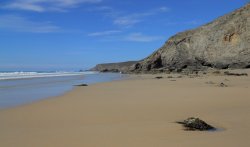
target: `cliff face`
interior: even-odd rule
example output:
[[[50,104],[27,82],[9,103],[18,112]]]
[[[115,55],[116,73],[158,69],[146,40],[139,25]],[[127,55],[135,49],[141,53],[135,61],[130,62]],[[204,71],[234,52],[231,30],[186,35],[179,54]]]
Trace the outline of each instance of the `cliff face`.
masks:
[[[127,72],[131,66],[135,64],[136,63],[138,62],[135,61],[129,61],[127,62],[113,63],[99,64],[94,67],[95,68],[89,69],[92,71],[109,72]]]
[[[208,67],[223,69],[228,68],[250,68],[250,4],[245,6],[212,22],[193,30],[182,32],[172,37],[158,50],[148,57],[139,62],[129,69],[135,72],[142,72],[158,70],[164,71],[165,70],[172,70],[195,69],[202,69]]]

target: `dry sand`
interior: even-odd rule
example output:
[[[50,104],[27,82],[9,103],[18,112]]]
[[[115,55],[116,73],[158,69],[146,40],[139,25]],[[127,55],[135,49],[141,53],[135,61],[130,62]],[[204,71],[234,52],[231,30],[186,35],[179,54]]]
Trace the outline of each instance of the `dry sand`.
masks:
[[[187,76],[180,78],[175,78],[153,79],[154,75],[138,76],[129,80],[98,84],[85,87],[78,87],[62,96],[57,97],[44,100],[31,104],[3,110],[0,111],[0,146],[3,147],[185,147],[183,146],[192,147],[250,147],[250,77],[245,76],[237,77],[233,76],[209,75],[204,75],[200,77],[191,78]],[[184,119],[191,116],[199,117],[221,130],[214,132],[184,131],[182,126],[173,122]],[[216,86],[223,81],[229,87],[222,87]]]

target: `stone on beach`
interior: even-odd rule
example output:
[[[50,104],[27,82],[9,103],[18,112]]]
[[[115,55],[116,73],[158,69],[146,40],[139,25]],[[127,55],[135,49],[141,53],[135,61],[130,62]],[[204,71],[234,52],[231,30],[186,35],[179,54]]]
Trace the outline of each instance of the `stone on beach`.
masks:
[[[228,71],[226,71],[225,70],[224,75],[233,76],[248,76],[248,74],[246,73],[232,73]]]
[[[155,79],[162,79],[164,77],[160,76],[156,76],[158,77],[155,77]]]
[[[204,121],[198,118],[191,117],[183,121],[182,121],[176,123],[182,124],[185,128],[187,130],[196,130],[203,131],[214,130],[216,129],[212,126],[208,124]]]
[[[223,83],[220,83],[219,87],[229,87],[227,85],[222,82]]]

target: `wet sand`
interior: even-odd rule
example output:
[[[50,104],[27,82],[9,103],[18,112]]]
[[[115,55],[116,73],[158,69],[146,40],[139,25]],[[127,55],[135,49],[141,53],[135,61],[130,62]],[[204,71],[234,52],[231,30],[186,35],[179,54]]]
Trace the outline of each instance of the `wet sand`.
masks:
[[[239,146],[242,147],[249,147],[250,143],[250,76],[227,76],[211,74],[197,76],[183,76],[179,79],[177,75],[171,75],[175,78],[166,78],[170,75],[162,75],[164,79],[154,79],[157,75],[137,75],[128,80],[97,84],[86,87],[78,87],[64,95],[21,106],[0,111],[0,146],[5,147],[181,147],[185,146],[200,147],[222,146],[231,147]],[[211,132],[189,131],[184,131],[182,126],[173,122],[192,117],[190,116],[199,117],[215,127],[219,128],[219,131]],[[221,82],[229,86],[227,87],[219,87]],[[250,70],[239,71],[246,72],[250,73]]]

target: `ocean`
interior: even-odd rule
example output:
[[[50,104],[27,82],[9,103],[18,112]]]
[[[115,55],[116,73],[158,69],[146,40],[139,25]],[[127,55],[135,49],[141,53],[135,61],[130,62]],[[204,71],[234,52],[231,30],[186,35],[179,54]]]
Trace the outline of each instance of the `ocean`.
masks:
[[[87,72],[37,72],[0,72],[0,109],[2,109],[16,106],[34,102],[39,100],[44,99],[55,96],[61,95],[64,93],[73,89],[75,85],[82,84],[93,84],[103,82],[107,82],[121,79],[126,78],[126,75],[115,73],[109,73]]]

